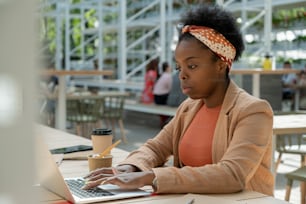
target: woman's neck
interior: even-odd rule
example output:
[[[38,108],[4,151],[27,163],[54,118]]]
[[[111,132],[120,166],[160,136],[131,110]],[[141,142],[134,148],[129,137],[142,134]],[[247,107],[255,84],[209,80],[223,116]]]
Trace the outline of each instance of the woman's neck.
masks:
[[[227,89],[229,85],[230,81],[231,80],[227,79],[220,83],[220,84],[214,92],[214,93],[207,98],[203,98],[204,102],[208,108],[212,108],[215,107],[220,106],[223,102]]]

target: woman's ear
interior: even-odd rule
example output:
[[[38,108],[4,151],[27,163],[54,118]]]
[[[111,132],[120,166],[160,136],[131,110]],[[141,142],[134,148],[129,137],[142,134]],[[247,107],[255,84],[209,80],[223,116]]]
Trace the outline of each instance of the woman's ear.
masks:
[[[218,70],[222,72],[225,72],[227,68],[228,64],[227,66],[227,63],[221,60],[218,60]]]

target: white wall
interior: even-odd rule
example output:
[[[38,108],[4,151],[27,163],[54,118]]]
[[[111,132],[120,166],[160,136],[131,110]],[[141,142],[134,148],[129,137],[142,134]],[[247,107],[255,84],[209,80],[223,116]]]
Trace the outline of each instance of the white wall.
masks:
[[[33,109],[35,102],[34,92],[33,94],[35,80],[34,43],[34,13],[33,0],[0,0],[0,182],[0,204],[38,203],[32,194],[34,173],[33,115]]]

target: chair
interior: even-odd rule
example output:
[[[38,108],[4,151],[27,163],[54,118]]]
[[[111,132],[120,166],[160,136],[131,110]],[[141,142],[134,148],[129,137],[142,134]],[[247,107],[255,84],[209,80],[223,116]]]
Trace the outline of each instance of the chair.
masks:
[[[95,128],[98,126],[98,122],[100,119],[100,114],[99,112],[101,108],[102,102],[102,100],[97,98],[98,99],[87,99],[83,98],[85,99],[75,99],[67,100],[67,121],[71,122],[76,123],[76,129],[77,135],[84,136],[90,138],[91,129],[89,129],[90,126],[94,126]]]
[[[291,192],[292,185],[294,180],[302,182],[301,183],[301,204],[305,204],[306,202],[306,197],[305,199],[306,193],[306,166],[302,166],[304,167],[301,167],[292,172],[285,174],[286,179],[287,177],[287,182],[285,200],[288,201],[289,201]]]
[[[275,166],[275,173],[281,161],[281,157],[283,153],[300,155],[301,157],[301,166],[304,166],[306,161],[305,159],[306,153],[306,145],[305,143],[306,139],[306,135],[300,134],[301,135],[296,135],[295,137],[292,135],[278,135],[276,141],[276,151],[279,153],[278,156]]]
[[[108,127],[110,122],[112,127],[113,133],[114,138],[115,136],[115,122],[117,121],[120,128],[121,136],[122,139],[124,143],[127,143],[127,141],[124,129],[123,120],[123,109],[125,101],[125,95],[118,94],[120,95],[114,94],[116,95],[107,95],[103,97],[102,104],[101,113],[100,117],[102,121],[106,122],[106,123]]]

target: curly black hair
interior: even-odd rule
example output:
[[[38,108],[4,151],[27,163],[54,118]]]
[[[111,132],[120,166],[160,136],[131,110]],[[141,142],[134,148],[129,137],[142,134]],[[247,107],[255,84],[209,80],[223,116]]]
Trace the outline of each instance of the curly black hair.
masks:
[[[236,22],[236,20],[232,14],[221,7],[217,5],[212,5],[202,4],[198,6],[193,8],[188,11],[182,15],[180,22],[180,28],[186,25],[192,25],[203,26],[211,28],[219,32],[235,47],[236,51],[235,61],[239,59],[244,49],[244,45],[241,33]],[[191,37],[191,34],[187,33],[182,34],[180,31],[179,41]]]

